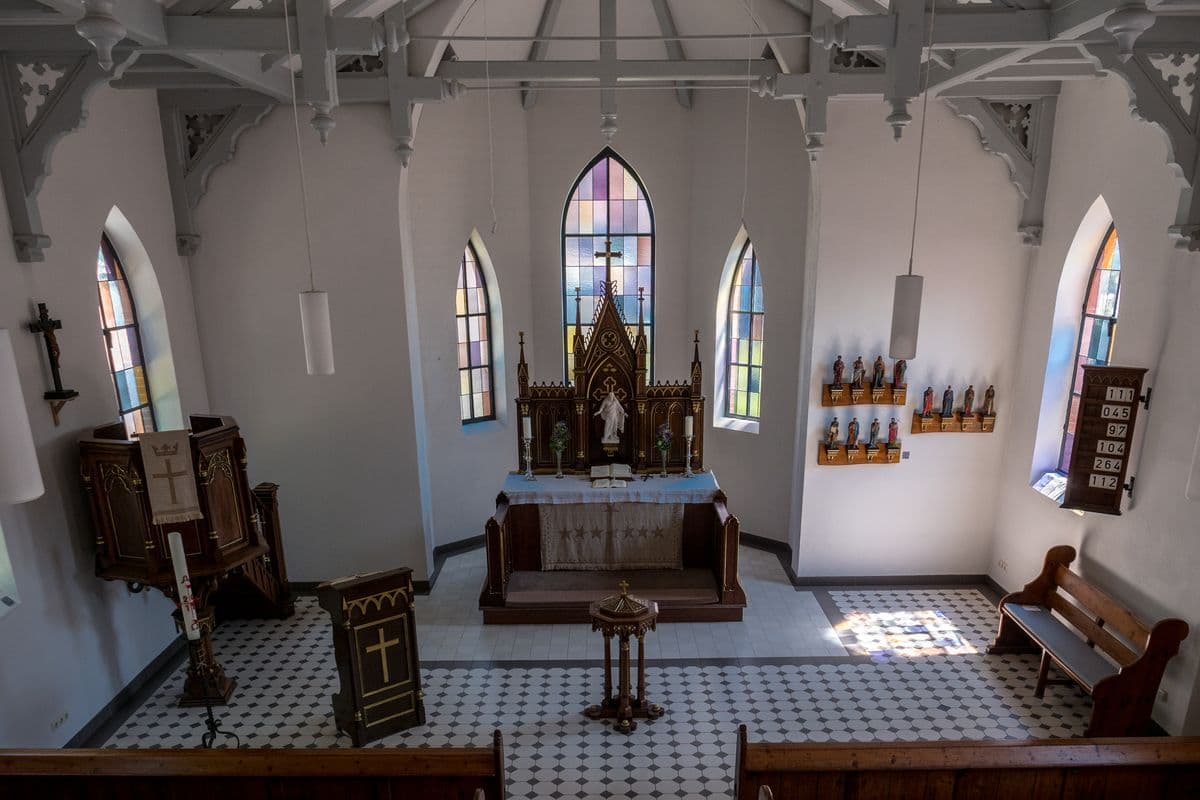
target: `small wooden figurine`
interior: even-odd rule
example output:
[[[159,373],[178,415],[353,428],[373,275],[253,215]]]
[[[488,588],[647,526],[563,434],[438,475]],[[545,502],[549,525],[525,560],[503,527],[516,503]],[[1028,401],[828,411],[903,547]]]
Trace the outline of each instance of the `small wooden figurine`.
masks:
[[[864,387],[866,380],[866,375],[865,366],[861,355],[856,358],[853,365],[852,384],[855,387]]]
[[[847,440],[846,442],[847,448],[857,448],[859,435],[859,424],[857,418],[854,416],[848,426]]]
[[[841,355],[838,355],[833,367],[833,380],[832,385],[836,387],[841,387],[843,384],[845,365]]]
[[[875,418],[872,423],[869,430],[868,448],[873,449],[877,449],[878,445],[878,440],[880,429],[880,423],[878,418]]]
[[[963,417],[971,416],[975,398],[975,391],[972,384],[968,386],[964,396]]]
[[[893,371],[893,388],[906,387],[906,379],[907,363],[905,359],[900,359],[895,363]]]
[[[923,399],[921,415],[927,418],[932,416],[933,412],[933,403],[934,393],[932,387],[928,386],[923,395]]]
[[[995,391],[993,385],[989,385],[985,392],[983,404],[981,410],[984,416],[995,416],[994,406],[995,404]]]

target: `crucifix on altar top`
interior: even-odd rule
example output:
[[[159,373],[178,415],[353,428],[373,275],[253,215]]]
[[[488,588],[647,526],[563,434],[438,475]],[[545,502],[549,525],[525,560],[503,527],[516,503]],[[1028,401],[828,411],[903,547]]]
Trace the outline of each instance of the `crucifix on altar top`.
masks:
[[[614,252],[612,249],[612,241],[610,237],[606,237],[605,242],[605,250],[593,253],[596,258],[603,258],[605,261],[605,292],[608,293],[612,290],[611,263],[613,258],[623,258],[623,252],[619,251]]]

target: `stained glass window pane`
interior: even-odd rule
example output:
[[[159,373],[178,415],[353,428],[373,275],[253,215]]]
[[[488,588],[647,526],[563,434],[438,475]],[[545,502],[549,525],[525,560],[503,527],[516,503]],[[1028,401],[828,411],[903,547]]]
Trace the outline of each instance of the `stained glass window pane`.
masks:
[[[473,246],[468,242],[460,262],[456,298],[457,349],[459,373],[460,419],[464,423],[494,418],[492,394],[490,315],[486,281]]]
[[[156,430],[143,356],[136,311],[125,274],[118,255],[106,236],[102,236],[97,253],[97,273],[98,307],[110,372],[118,402],[118,413],[130,434]]]
[[[573,381],[573,341],[576,318],[576,289],[580,292],[580,320],[585,338],[589,335],[598,300],[604,295],[605,259],[594,254],[606,251],[606,236],[612,239],[612,251],[622,254],[612,258],[611,280],[616,282],[614,293],[615,305],[634,332],[638,313],[638,291],[644,289],[644,314],[647,339],[647,369],[652,372],[653,266],[653,223],[651,207],[641,183],[630,169],[610,150],[605,150],[581,175],[568,200],[563,223],[563,263],[564,333],[567,382]]]
[[[740,255],[730,286],[727,328],[728,332],[727,347],[728,354],[727,377],[730,387],[726,415],[756,420],[760,416],[764,333],[764,305],[760,268],[751,243],[747,242]]]
[[[1076,360],[1076,367],[1073,371],[1069,403],[1058,467],[1065,474],[1069,469],[1075,435],[1075,421],[1079,408],[1083,374],[1082,367],[1086,365],[1107,365],[1111,356],[1118,315],[1121,266],[1119,241],[1115,227],[1110,227],[1100,248],[1089,276],[1082,309]]]

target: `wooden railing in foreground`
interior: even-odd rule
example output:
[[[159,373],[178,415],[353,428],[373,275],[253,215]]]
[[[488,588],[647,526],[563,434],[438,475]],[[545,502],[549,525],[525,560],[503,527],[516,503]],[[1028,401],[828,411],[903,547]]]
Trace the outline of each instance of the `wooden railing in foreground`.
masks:
[[[155,750],[151,749],[49,750],[0,750],[0,798],[7,800],[166,800],[360,800],[504,800],[503,748],[500,731],[494,732],[492,748],[253,749],[243,750]]]
[[[745,725],[739,728],[736,800],[761,800],[764,786],[775,800],[865,800],[869,798],[944,800],[971,798],[975,800],[1060,800],[1066,798],[1125,800],[1129,798],[1200,798],[1200,738],[1165,737],[1145,738],[896,743],[748,743]]]

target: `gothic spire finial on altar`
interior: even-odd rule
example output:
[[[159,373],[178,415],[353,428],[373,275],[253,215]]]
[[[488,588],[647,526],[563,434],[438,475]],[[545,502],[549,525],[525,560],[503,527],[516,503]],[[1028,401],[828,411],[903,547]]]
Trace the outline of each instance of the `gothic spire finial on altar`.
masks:
[[[519,387],[522,394],[526,391],[528,383],[528,367],[525,356],[524,349],[524,331],[519,331],[519,358],[517,371]]]
[[[644,336],[644,287],[638,287],[638,300],[639,304],[638,315],[638,336],[640,337]]]
[[[699,350],[699,330],[694,328],[694,352],[693,363],[697,363],[700,361]]]

